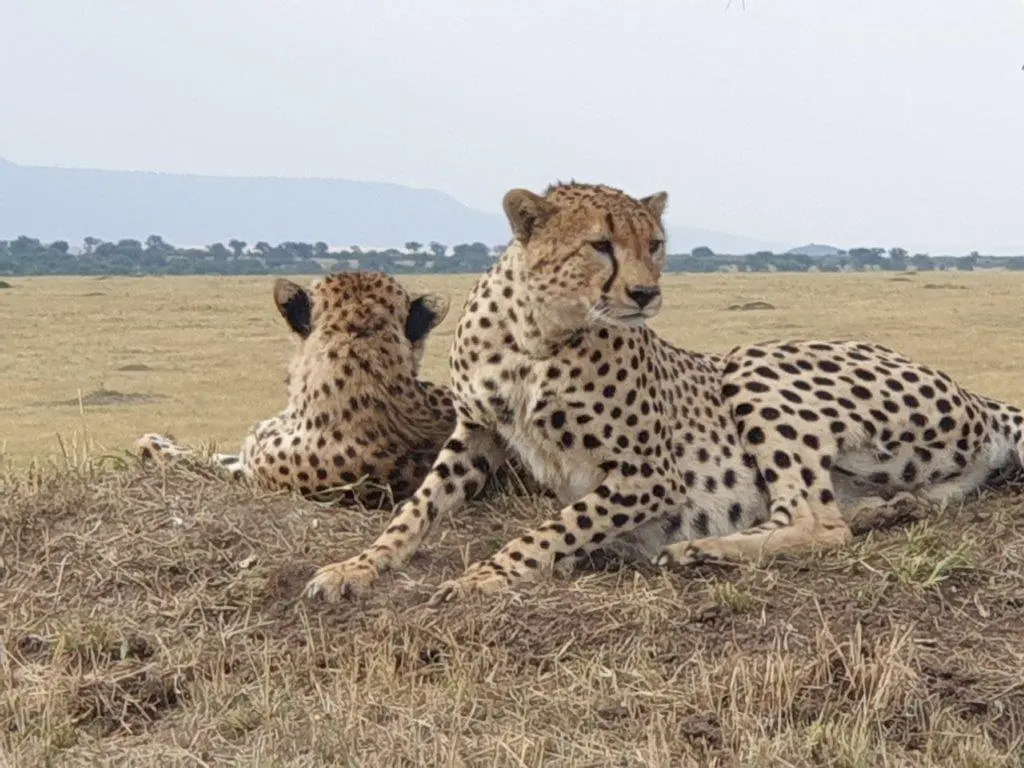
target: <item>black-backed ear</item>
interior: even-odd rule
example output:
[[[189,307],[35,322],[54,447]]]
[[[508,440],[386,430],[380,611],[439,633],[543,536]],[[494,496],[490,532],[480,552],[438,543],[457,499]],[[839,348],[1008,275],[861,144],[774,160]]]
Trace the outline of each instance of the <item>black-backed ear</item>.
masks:
[[[517,188],[508,191],[503,198],[503,208],[512,230],[514,237],[524,243],[528,242],[535,230],[551,217],[558,208],[548,200],[525,189]]]
[[[440,294],[426,294],[412,301],[405,325],[405,335],[409,341],[415,343],[425,338],[427,334],[443,320],[449,311],[450,303],[448,297]]]
[[[662,216],[667,204],[668,194],[664,190],[642,198],[640,202],[659,220]]]
[[[307,337],[311,331],[312,302],[308,292],[296,283],[280,278],[275,281],[273,291],[275,302],[279,311],[293,331],[303,338]]]

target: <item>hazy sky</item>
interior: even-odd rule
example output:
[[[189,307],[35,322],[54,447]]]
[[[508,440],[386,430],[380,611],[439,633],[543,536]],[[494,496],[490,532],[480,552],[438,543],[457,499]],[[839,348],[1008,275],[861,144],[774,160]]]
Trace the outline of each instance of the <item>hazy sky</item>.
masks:
[[[823,243],[1024,252],[1024,0],[744,0],[545,0],[302,0],[0,0],[0,157],[27,164],[245,175],[334,176],[439,188],[476,207],[497,211],[503,191],[517,185],[539,190],[555,178],[602,181],[638,194],[669,190],[669,221],[790,244]]]

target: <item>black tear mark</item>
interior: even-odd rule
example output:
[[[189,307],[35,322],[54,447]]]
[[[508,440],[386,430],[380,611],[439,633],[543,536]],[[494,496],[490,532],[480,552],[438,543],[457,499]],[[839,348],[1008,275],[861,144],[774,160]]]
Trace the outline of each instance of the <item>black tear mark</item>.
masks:
[[[612,270],[611,274],[607,281],[602,285],[602,293],[606,294],[610,291],[611,287],[617,276],[618,272],[618,265],[617,260],[614,254],[614,245],[613,243],[612,251],[608,256],[611,262]],[[606,213],[606,224],[610,235],[614,235],[614,225],[611,213]]]

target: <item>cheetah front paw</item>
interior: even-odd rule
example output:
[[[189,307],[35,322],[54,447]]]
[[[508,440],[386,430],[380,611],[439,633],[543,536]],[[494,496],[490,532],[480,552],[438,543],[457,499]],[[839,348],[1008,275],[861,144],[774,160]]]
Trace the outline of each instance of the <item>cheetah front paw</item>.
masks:
[[[487,562],[478,562],[466,570],[464,574],[458,578],[444,582],[436,590],[428,601],[428,605],[434,607],[461,599],[474,593],[494,594],[509,589],[509,584],[506,575],[496,570]]]
[[[320,598],[331,603],[337,602],[343,597],[355,598],[365,593],[377,580],[378,574],[376,567],[365,561],[360,561],[357,557],[345,561],[322,566],[307,583],[305,590],[306,596],[311,599]]]

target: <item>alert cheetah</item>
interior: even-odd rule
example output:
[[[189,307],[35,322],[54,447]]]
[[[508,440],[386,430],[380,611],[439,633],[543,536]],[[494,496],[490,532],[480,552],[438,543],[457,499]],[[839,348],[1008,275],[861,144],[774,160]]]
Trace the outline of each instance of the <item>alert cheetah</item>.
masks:
[[[237,478],[249,478],[264,488],[297,490],[303,495],[375,506],[389,497],[404,498],[420,483],[456,420],[449,390],[417,379],[428,333],[447,315],[449,299],[432,293],[413,299],[395,279],[378,272],[337,273],[314,282],[307,290],[288,280],[278,279],[272,288],[277,308],[299,340],[288,374],[289,400],[284,412],[253,425],[239,454],[214,454],[211,462]],[[143,459],[202,461],[196,453],[159,434],[146,434],[136,441],[135,450]]]
[[[510,451],[565,505],[556,515],[437,589],[430,602],[446,601],[470,592],[502,589],[572,565],[596,548],[624,549],[662,565],[691,563],[707,559],[745,559],[845,545],[851,538],[850,520],[857,515],[885,517],[886,502],[907,493],[938,501],[964,496],[997,470],[1021,465],[1024,436],[1020,409],[965,390],[947,375],[876,344],[852,341],[769,342],[739,347],[722,356],[678,349],[644,325],[662,306],[659,281],[665,258],[665,233],[660,219],[668,197],[662,192],[637,200],[616,189],[571,183],[551,186],[542,197],[518,188],[504,195],[504,208],[515,239],[498,263],[478,281],[458,324],[450,364],[458,421],[427,477],[370,547],[349,560],[321,567],[307,586],[307,594],[333,600],[367,589],[382,571],[405,563],[438,518],[458,511]]]

